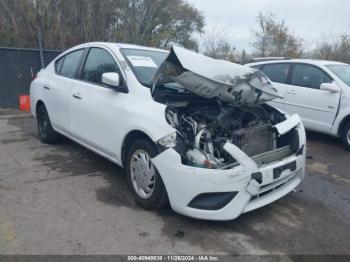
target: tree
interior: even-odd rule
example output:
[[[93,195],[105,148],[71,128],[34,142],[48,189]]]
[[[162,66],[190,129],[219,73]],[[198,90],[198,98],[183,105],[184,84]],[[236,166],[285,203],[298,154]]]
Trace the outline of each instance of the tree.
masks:
[[[215,25],[202,36],[203,53],[208,56],[218,59],[222,59],[230,61],[234,61],[235,59],[235,48],[230,42],[227,38],[227,33],[226,28],[218,25]]]
[[[4,46],[27,47],[37,47],[38,29],[41,33],[44,47],[64,49],[83,42],[94,41],[115,41],[167,48],[172,42],[194,49],[197,43],[191,36],[195,31],[201,33],[204,25],[204,17],[198,10],[184,0],[55,0],[0,0],[0,45]]]
[[[240,52],[236,52],[236,62],[244,65],[245,64],[251,61],[253,57],[252,56],[252,55],[247,53],[245,49],[241,50]]]
[[[255,50],[255,55],[260,56],[279,56],[296,57],[300,57],[302,53],[302,39],[298,38],[286,25],[284,20],[278,21],[276,14],[269,13],[265,14],[260,13],[257,17],[258,29],[253,31],[253,35],[254,41],[252,45]]]
[[[316,59],[331,60],[339,61],[347,63],[350,63],[350,35],[345,33],[343,33],[338,36],[332,35],[331,34],[328,38],[326,37],[323,38],[324,40],[318,44],[316,48],[311,53],[311,57]]]
[[[172,43],[177,43],[190,48],[194,48],[195,42],[191,37],[193,32],[201,32],[204,25],[204,17],[198,10],[182,0],[135,0],[130,2],[126,12],[130,12],[126,16],[125,30],[121,30],[122,35],[119,35],[119,39],[123,41],[130,40],[131,42],[166,48]]]

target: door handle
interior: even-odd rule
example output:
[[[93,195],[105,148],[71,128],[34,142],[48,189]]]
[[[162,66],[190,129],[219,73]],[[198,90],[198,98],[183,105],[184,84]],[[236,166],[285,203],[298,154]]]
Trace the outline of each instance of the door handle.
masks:
[[[291,90],[286,92],[289,94],[296,94],[296,91],[295,90]]]
[[[80,100],[82,99],[81,95],[79,94],[73,94],[73,98]]]
[[[44,89],[49,90],[50,90],[50,88],[48,84],[45,84],[44,87]]]

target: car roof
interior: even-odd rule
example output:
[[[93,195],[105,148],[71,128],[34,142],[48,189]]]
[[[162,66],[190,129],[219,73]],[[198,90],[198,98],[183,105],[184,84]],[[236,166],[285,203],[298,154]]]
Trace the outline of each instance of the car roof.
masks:
[[[167,52],[167,53],[170,51],[162,49],[153,47],[149,47],[138,45],[122,43],[114,43],[117,45],[121,48],[134,49],[152,50],[154,51]]]
[[[245,64],[249,66],[265,64],[280,63],[303,63],[315,65],[319,66],[332,65],[338,64],[341,65],[346,65],[346,64],[341,62],[324,60],[310,59],[281,59],[277,60],[272,60],[256,62],[249,63]]]
[[[105,42],[87,42],[89,43],[84,43],[77,46],[73,47],[74,49],[81,48],[89,47],[94,46],[103,46],[112,48],[115,47],[132,49],[156,51],[160,52],[169,53],[169,51],[163,49],[151,47],[149,47],[138,45],[123,43]]]

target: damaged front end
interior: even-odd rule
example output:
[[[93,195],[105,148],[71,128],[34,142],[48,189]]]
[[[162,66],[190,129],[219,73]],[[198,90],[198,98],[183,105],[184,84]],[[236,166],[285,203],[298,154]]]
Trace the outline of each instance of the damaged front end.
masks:
[[[183,164],[197,167],[213,169],[228,169],[233,167],[239,163],[224,149],[224,145],[228,142],[235,145],[243,151],[246,155],[250,157],[259,165],[266,164],[288,156],[298,151],[299,145],[298,134],[294,128],[284,134],[280,135],[275,127],[278,124],[286,120],[284,115],[271,107],[264,105],[253,105],[238,106],[217,104],[214,102],[210,105],[206,104],[196,105],[190,104],[186,106],[168,106],[166,113],[166,118],[169,124],[177,130],[176,141],[174,148],[181,156]]]
[[[197,218],[213,220],[228,220],[277,200],[291,191],[303,180],[305,171],[305,131],[298,115],[288,116],[265,103],[280,96],[263,73],[257,70],[223,61],[213,59],[179,48],[173,48],[153,80],[152,95],[155,101],[166,104],[165,114],[166,122],[176,130],[158,141],[160,152],[152,161],[162,177],[172,209],[182,214]]]
[[[164,147],[172,147],[180,154],[183,164],[196,167],[211,169],[229,169],[240,163],[224,149],[224,145],[228,142],[240,148],[246,155],[250,157],[259,165],[267,164],[295,153],[299,150],[298,133],[293,129],[280,135],[275,126],[286,120],[286,115],[265,103],[280,96],[267,77],[258,70],[220,60],[216,60],[178,47],[174,47],[154,78],[152,93],[155,100],[162,103],[167,104],[166,113],[166,120],[172,127],[176,129],[176,133],[170,135],[160,140],[160,145]]]

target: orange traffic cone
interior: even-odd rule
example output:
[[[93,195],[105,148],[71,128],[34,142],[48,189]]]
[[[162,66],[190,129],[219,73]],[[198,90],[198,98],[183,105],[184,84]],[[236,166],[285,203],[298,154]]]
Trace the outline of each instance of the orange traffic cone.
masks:
[[[22,95],[20,96],[19,97],[19,110],[21,111],[30,112],[30,96],[28,95]]]

